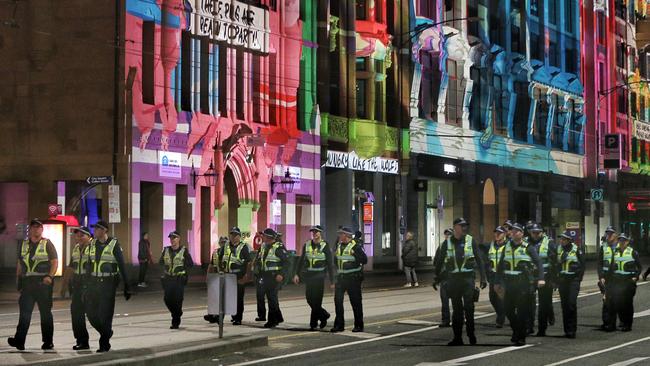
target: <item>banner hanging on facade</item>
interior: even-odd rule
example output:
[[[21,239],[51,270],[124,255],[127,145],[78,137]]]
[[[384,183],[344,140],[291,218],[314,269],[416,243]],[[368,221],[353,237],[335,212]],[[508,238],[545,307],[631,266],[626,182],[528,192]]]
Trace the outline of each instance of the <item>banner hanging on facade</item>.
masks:
[[[370,172],[376,172],[392,174],[399,174],[399,165],[398,160],[380,157],[364,158],[359,157],[354,151],[348,153],[335,151],[327,151],[327,160],[324,166],[343,169],[348,169]]]

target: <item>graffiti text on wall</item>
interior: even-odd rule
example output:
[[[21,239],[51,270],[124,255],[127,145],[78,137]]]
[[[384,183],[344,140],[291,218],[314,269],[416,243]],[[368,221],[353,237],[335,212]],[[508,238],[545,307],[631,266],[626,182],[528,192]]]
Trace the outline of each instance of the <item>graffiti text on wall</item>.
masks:
[[[641,122],[635,121],[634,125],[635,127],[635,131],[634,136],[642,140],[649,141],[650,141],[650,124]]]
[[[328,151],[325,166],[328,167],[357,170],[371,172],[377,172],[393,174],[398,174],[399,170],[399,165],[397,159],[388,159],[380,157],[364,158],[359,157],[354,151],[349,153],[333,151]]]
[[[269,32],[268,23],[268,11],[258,7],[253,6],[234,0],[197,0],[198,4],[196,18],[192,25],[192,33],[202,36],[208,36],[212,39],[263,53],[268,53]]]

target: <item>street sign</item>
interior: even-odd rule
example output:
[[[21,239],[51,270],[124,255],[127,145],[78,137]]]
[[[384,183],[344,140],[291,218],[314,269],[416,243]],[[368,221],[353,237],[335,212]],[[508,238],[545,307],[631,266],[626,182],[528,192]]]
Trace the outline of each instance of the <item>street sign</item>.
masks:
[[[112,177],[110,176],[90,176],[86,178],[86,180],[87,184],[91,185],[96,184],[111,184],[112,182]]]
[[[121,223],[120,204],[120,196],[119,185],[108,185],[108,201],[109,219],[109,223]]]
[[[52,217],[57,216],[58,212],[58,209],[57,204],[53,203],[52,204],[48,204],[48,213],[49,217]]]
[[[604,154],[604,169],[620,169],[621,157],[621,134],[607,134],[605,136],[603,156]]]
[[[591,199],[594,201],[602,201],[604,196],[604,190],[602,189],[591,189]]]
[[[364,202],[363,205],[363,221],[366,222],[373,222],[374,219],[373,214],[373,203],[371,202]]]

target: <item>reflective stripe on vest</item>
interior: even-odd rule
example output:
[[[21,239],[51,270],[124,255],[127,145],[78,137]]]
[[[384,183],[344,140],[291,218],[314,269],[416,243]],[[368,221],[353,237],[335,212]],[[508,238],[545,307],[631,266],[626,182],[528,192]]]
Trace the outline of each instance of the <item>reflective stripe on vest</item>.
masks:
[[[504,274],[511,275],[519,275],[523,273],[521,265],[532,265],[532,260],[527,251],[527,244],[523,243],[513,250],[512,241],[505,246],[503,250],[504,254],[504,260],[507,266],[508,267],[504,270]]]
[[[613,256],[614,254],[613,262],[614,260],[614,273],[620,275],[636,275],[636,263],[633,256],[633,250],[631,247],[627,247],[622,253],[618,250],[614,251]],[[635,271],[629,271],[630,264],[635,267]]]
[[[548,269],[550,265],[549,260],[548,254],[549,246],[549,238],[545,235],[544,235],[540,245],[539,248],[539,256],[543,264],[544,269]]]
[[[96,260],[97,241],[95,240],[84,252],[88,254],[92,268],[90,274],[94,277],[109,277],[117,275],[119,273],[119,269],[117,266],[117,261],[114,255],[114,249],[117,242],[116,239],[111,239],[109,243],[104,247],[98,263]]]
[[[456,258],[455,246],[451,242],[451,238],[447,239],[447,254],[446,258],[447,264],[447,270],[451,273],[457,273],[461,272],[466,273],[473,272],[475,265],[475,260],[473,248],[472,243],[472,236],[466,235],[464,246],[464,255],[463,262],[460,269],[458,268]]]
[[[267,252],[266,258],[262,257],[262,271],[282,271],[281,259],[276,256],[276,251],[281,247],[281,243],[275,241]]]
[[[562,246],[562,252],[560,255],[560,261],[561,267],[560,274],[567,275],[574,275],[576,272],[571,270],[571,264],[578,264],[577,250],[577,246],[573,243],[570,250],[568,251]],[[566,258],[563,258],[565,253],[567,253]]]
[[[310,240],[305,245],[305,257],[307,261],[307,271],[316,272],[321,272],[325,270],[325,266],[326,256],[324,250],[327,243],[322,240],[318,247],[314,249]]]
[[[614,251],[618,248],[618,244],[617,244],[613,247],[608,244],[610,243],[604,243],[606,244],[601,247],[602,252],[602,256],[603,260],[602,267],[603,272],[608,273],[610,269],[610,267],[614,253]]]
[[[33,257],[31,260],[31,267],[29,258],[30,250],[30,244],[29,240],[24,240],[21,249],[21,257],[26,269],[25,276],[43,276],[49,274],[50,264],[47,249],[47,239],[41,239],[38,244]]]
[[[505,246],[504,244],[500,245],[497,249],[497,243],[495,242],[491,242],[488,254],[490,262],[490,268],[493,272],[496,271],[498,260],[500,259],[500,255],[503,250]]]
[[[166,248],[163,256],[163,260],[165,268],[165,274],[169,276],[181,276],[186,274],[185,262],[184,259],[185,247],[181,247],[172,260],[171,257],[171,247]]]
[[[346,244],[340,242],[337,249],[336,261],[337,259],[338,273],[341,274],[345,274],[359,272],[362,270],[362,265],[360,264],[355,265],[354,248],[357,243],[353,240]]]
[[[241,254],[243,247],[247,244],[240,242],[235,249],[234,257],[229,243],[224,248],[224,254],[222,258],[222,267],[225,272],[232,273],[239,273],[242,271],[243,261],[241,258]],[[232,268],[232,265],[235,265],[235,268]]]

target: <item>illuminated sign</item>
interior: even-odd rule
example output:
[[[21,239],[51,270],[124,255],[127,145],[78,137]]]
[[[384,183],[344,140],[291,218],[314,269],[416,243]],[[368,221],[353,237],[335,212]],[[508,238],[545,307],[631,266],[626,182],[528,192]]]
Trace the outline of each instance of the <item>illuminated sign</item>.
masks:
[[[64,223],[43,223],[43,237],[48,239],[51,241],[55,248],[59,258],[58,263],[57,270],[55,275],[59,277],[62,273],[63,265],[64,264],[63,247],[65,239]]]
[[[174,178],[181,179],[182,165],[181,163],[182,159],[182,154],[180,153],[164,151],[158,151],[159,169],[159,177]]]
[[[373,203],[371,202],[365,202],[363,205],[363,221],[366,222],[372,222],[373,220]]]
[[[444,164],[443,167],[443,171],[447,174],[453,174],[457,173],[457,166],[452,164]]]

